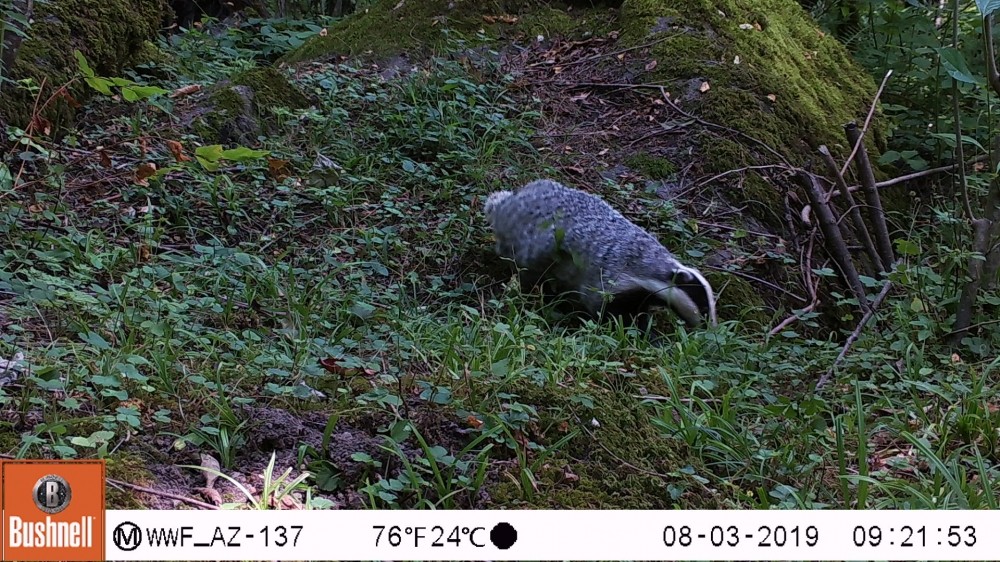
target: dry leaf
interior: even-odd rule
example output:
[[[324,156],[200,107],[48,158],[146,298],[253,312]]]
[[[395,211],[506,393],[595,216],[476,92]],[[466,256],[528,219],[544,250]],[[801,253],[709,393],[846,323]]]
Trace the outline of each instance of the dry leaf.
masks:
[[[210,489],[214,487],[214,484],[219,476],[211,471],[221,472],[221,467],[219,461],[212,456],[201,452],[200,457],[202,467],[209,470],[202,471],[206,481],[205,487]]]
[[[191,85],[185,86],[177,89],[170,93],[168,97],[175,98],[192,94],[197,92],[201,90],[201,84],[193,84]]]
[[[351,374],[348,369],[341,366],[336,363],[337,359],[330,357],[323,357],[319,362],[322,367],[329,372],[334,374],[347,375]]]
[[[571,96],[570,101],[582,101],[588,98],[591,94],[592,93],[588,91],[574,96]]]
[[[139,259],[138,261],[142,262],[146,262],[150,257],[151,253],[148,247],[144,244],[139,246]]]
[[[469,415],[466,419],[466,423],[471,427],[475,429],[479,429],[483,424],[483,422],[473,415]]]
[[[705,93],[703,92],[707,92],[710,88],[710,85],[708,81],[704,82],[703,82],[699,88],[700,92]]]
[[[567,467],[563,470],[563,477],[565,481],[570,482],[575,482],[579,481],[580,477],[574,473]]]
[[[185,155],[184,152],[183,146],[180,142],[172,140],[167,140],[166,142],[169,150],[173,156],[178,162],[182,162],[191,160],[191,158]]]
[[[69,92],[64,89],[60,91],[60,95],[69,105],[75,109],[82,107],[82,106],[73,96],[69,94]]]
[[[33,204],[28,207],[29,212],[34,214],[41,213],[43,209],[42,205],[37,204]]]
[[[139,144],[140,152],[141,156],[145,157],[148,152],[148,145],[146,137],[139,137]]]
[[[496,16],[488,15],[483,15],[482,18],[485,22],[492,24],[497,23],[514,24],[518,22],[519,18],[516,16],[506,14]]]
[[[147,179],[148,178],[155,174],[156,170],[155,164],[148,162],[144,162],[138,166],[135,172],[135,183],[144,186],[149,186]]]
[[[34,130],[42,132],[45,135],[50,135],[52,126],[51,122],[42,116],[37,114],[31,118],[31,126]]]
[[[111,168],[113,164],[108,154],[103,148],[98,148],[97,152],[100,164],[102,166],[105,168]]]
[[[652,71],[657,65],[657,60],[654,59],[645,65],[645,70],[648,71]]]
[[[210,488],[196,488],[193,490],[199,493],[210,503],[217,506],[221,506],[223,503],[223,499],[221,493],[217,490]]]
[[[286,509],[297,510],[303,509],[303,505],[301,501],[292,494],[285,494],[279,501],[281,502],[281,506]],[[274,501],[273,495],[270,502],[272,507],[278,507]]]
[[[269,158],[268,161],[269,172],[278,182],[282,181],[289,176],[289,161],[280,159],[275,159]]]

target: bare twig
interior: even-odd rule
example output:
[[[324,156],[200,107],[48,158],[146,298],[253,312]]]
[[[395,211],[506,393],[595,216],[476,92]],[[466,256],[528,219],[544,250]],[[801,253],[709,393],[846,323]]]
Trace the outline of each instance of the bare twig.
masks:
[[[988,80],[990,85],[994,92],[1000,95],[1000,72],[998,72],[993,41],[993,32],[994,16],[995,12],[992,12],[983,19],[983,31],[985,52],[987,67]]]
[[[742,277],[755,281],[796,299],[802,302],[810,302],[801,296],[791,292],[773,283],[747,273],[737,270],[726,269],[714,266],[706,265],[705,267],[717,270],[725,273]]]
[[[816,385],[815,390],[818,391],[830,381],[838,364],[843,360],[853,343],[857,340],[877,309],[885,299],[889,292],[892,285],[891,281],[887,280],[883,288],[872,304],[870,309],[865,313],[852,333],[848,338],[838,356],[830,368],[819,380]]]
[[[844,125],[845,132],[848,140],[860,146],[857,155],[856,167],[863,187],[870,220],[875,232],[875,238],[883,266],[895,262],[894,254],[885,219],[884,213],[876,186],[874,174],[868,157],[867,150],[862,146],[863,131],[859,131],[854,122]]]
[[[873,264],[882,271],[886,271],[885,266],[880,257],[866,225],[852,195],[830,152],[824,144],[818,148],[829,171],[833,174],[837,186],[847,199],[849,207],[848,211],[856,230],[859,234],[861,241]]]
[[[844,176],[853,160],[857,154],[863,141],[864,136],[868,129],[879,99],[889,78],[893,71],[890,69],[885,75],[880,86],[877,91],[865,120],[858,140],[854,142],[852,151],[840,171],[840,175]]]
[[[633,51],[651,47],[669,39],[673,38],[677,35],[673,34],[662,37],[650,42],[607,53],[600,54],[559,64],[557,65],[565,68],[583,63],[615,56]]]
[[[955,170],[958,166],[958,163],[949,165],[920,171],[875,183],[876,187],[880,189],[889,187],[924,177],[936,174]],[[810,224],[811,206],[806,204],[801,214],[801,220],[806,224]],[[971,165],[989,160],[989,155],[983,154],[969,159],[965,165]],[[834,197],[842,196],[842,192],[839,188],[829,192],[826,198],[829,202]],[[852,194],[862,188],[858,185],[852,185],[848,189]]]
[[[219,510],[218,506],[188,497],[163,491],[145,487],[114,479],[108,478],[107,482],[112,485],[125,488],[166,498],[177,500],[195,506],[210,510]]]
[[[800,319],[801,315],[809,313],[813,311],[817,304],[815,301],[803,309],[793,314],[785,319],[769,331],[769,336],[773,337],[779,333],[794,322]]]

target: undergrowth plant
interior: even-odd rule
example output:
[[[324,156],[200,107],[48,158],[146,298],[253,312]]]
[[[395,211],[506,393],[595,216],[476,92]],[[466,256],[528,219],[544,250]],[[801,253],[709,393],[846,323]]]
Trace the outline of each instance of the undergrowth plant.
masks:
[[[29,368],[16,384],[0,387],[4,451],[21,456],[147,458],[138,443],[155,441],[179,456],[196,450],[219,461],[217,473],[246,495],[236,503],[271,509],[285,496],[308,492],[305,507],[330,507],[331,498],[371,508],[580,507],[702,507],[817,508],[996,506],[996,349],[1000,326],[986,326],[960,355],[940,343],[959,268],[967,256],[934,221],[916,220],[898,250],[903,260],[891,275],[901,292],[880,313],[877,330],[864,331],[826,392],[811,390],[840,352],[841,335],[823,331],[814,316],[770,336],[766,327],[730,319],[714,329],[687,331],[666,315],[667,338],[658,347],[625,326],[575,319],[521,291],[512,275],[493,268],[492,242],[480,212],[484,194],[552,171],[531,141],[539,114],[532,102],[515,96],[487,44],[476,63],[440,56],[389,79],[363,62],[319,64],[287,77],[319,101],[312,109],[282,110],[279,129],[255,147],[208,144],[150,104],[164,91],[267,61],[312,27],[302,22],[260,22],[262,35],[245,26],[220,35],[192,29],[168,40],[177,54],[161,84],[136,76],[102,85],[137,92],[130,124],[112,146],[98,126],[59,140],[21,131],[18,150],[39,155],[33,192],[0,173],[0,358],[27,351]],[[653,211],[685,255],[699,260],[711,249],[666,205]],[[132,172],[148,161],[156,170],[108,183],[102,155],[79,159],[80,146],[102,146],[113,165]],[[642,186],[618,181],[611,189],[620,200],[653,198]],[[252,491],[234,473],[264,473],[264,489]],[[179,159],[167,141],[177,142],[191,160]],[[950,220],[952,209],[941,205],[938,220]]]

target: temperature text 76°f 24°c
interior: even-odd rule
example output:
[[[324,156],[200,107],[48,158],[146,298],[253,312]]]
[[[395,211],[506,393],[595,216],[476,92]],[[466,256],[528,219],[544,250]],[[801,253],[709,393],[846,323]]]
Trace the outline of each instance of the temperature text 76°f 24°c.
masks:
[[[467,527],[457,526],[453,527],[433,526],[391,526],[377,525],[372,527],[377,533],[375,540],[375,547],[385,546],[398,547],[404,544],[416,548],[428,546],[441,548],[450,546],[459,547],[464,542],[468,543],[475,547],[481,548],[487,546],[489,540],[488,531],[483,527]]]

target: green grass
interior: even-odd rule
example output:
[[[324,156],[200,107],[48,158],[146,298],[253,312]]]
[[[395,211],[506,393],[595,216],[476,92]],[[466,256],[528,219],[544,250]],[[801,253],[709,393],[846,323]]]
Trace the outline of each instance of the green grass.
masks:
[[[620,325],[570,321],[521,292],[496,258],[479,208],[488,191],[549,173],[552,163],[529,144],[537,108],[507,92],[507,80],[485,61],[474,71],[444,57],[399,80],[384,81],[366,64],[313,65],[297,73],[294,83],[320,101],[315,110],[276,110],[280,130],[262,142],[270,156],[226,165],[213,173],[191,160],[145,184],[80,180],[107,177],[97,161],[75,159],[75,142],[90,146],[121,138],[112,158],[131,167],[146,159],[162,168],[175,165],[162,140],[178,140],[191,150],[200,141],[189,133],[156,132],[144,158],[132,130],[158,131],[164,116],[148,108],[87,127],[60,142],[36,139],[49,156],[29,170],[35,193],[0,185],[0,359],[25,351],[32,372],[0,390],[0,451],[21,457],[105,457],[121,464],[118,477],[156,485],[152,464],[176,462],[190,449],[215,456],[221,470],[268,475],[265,494],[307,496],[309,506],[328,507],[332,493],[352,492],[370,508],[553,507],[755,507],[760,508],[997,507],[997,487],[997,329],[986,325],[956,358],[937,341],[947,330],[945,307],[958,292],[954,268],[963,258],[939,248],[934,225],[916,223],[910,240],[938,250],[913,253],[893,277],[899,288],[839,368],[834,382],[818,395],[811,390],[839,353],[842,338],[808,317],[771,338],[761,326],[742,324],[737,305],[722,310],[723,325],[711,330],[668,329],[666,344],[657,348]],[[218,71],[253,66],[245,47],[214,49],[209,36],[191,36],[184,68],[166,68],[166,89]],[[274,443],[260,441],[260,411],[289,413],[292,419],[321,419],[311,442],[289,431]],[[681,255],[700,256],[708,245],[679,223],[674,228]],[[608,186],[621,198],[648,199],[639,186]],[[287,162],[285,178],[271,174],[267,160]],[[171,450],[166,459],[150,454],[156,443]],[[358,437],[355,451],[337,438],[348,434]],[[271,505],[251,492],[249,502],[261,509]],[[109,100],[91,108],[97,113],[118,106]]]

